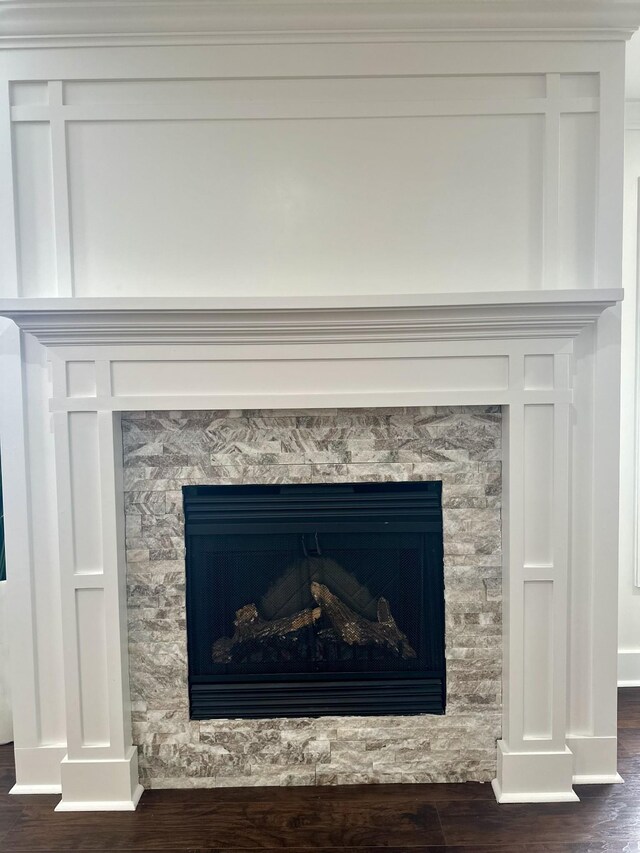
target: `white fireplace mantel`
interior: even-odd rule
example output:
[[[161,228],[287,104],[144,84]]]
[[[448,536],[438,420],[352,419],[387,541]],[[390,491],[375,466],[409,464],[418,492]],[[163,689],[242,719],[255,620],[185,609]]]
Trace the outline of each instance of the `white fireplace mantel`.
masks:
[[[449,40],[454,31],[457,40],[584,39],[587,32],[593,40],[630,37],[637,25],[636,8],[631,0],[557,0],[552,4],[544,0],[458,0],[455,4],[445,0],[376,0],[367,4],[353,0],[197,0],[130,0],[124,5],[116,0],[69,1],[49,0],[44,5],[26,0],[3,0],[3,31],[0,46],[45,46],[136,44],[195,44],[266,41],[320,37],[326,40],[414,40],[418,37],[428,40]]]
[[[499,802],[576,800],[572,782],[616,782],[616,615],[619,305],[621,290],[595,290],[486,294],[288,299],[26,299],[0,301],[0,314],[16,321],[3,337],[4,404],[2,422],[8,561],[12,568],[15,701],[19,741],[17,793],[61,789],[60,809],[133,809],[140,795],[135,748],[131,744],[124,586],[124,525],[120,412],[134,410],[274,408],[498,404],[504,406],[504,675],[503,738],[498,744],[498,775],[493,785]],[[26,412],[27,374],[35,348],[45,347],[51,366],[49,402],[53,420],[56,496],[50,509],[56,521],[59,553],[49,570],[60,574],[67,742],[55,747],[38,741],[34,711],[38,691],[33,526],[33,500]]]
[[[1,299],[0,311],[47,346],[104,344],[277,343],[437,340],[567,337],[576,336],[586,325],[595,321],[604,309],[621,300],[621,290],[590,290],[524,291],[488,293],[436,293],[420,295],[266,298],[95,298]]]

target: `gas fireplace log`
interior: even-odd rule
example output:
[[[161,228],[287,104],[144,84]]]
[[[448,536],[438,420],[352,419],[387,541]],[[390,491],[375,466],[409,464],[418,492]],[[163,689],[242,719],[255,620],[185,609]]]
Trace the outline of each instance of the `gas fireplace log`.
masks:
[[[404,633],[400,631],[391,613],[387,599],[379,597],[377,604],[377,621],[360,616],[337,597],[323,584],[312,582],[310,586],[311,593],[319,607],[303,610],[289,616],[271,620],[262,619],[254,603],[248,604],[236,611],[233,636],[220,638],[212,646],[212,658],[217,663],[229,663],[243,656],[258,653],[258,644],[274,640],[295,639],[293,635],[305,628],[312,626],[324,617],[330,626],[319,631],[319,636],[352,646],[373,646],[385,648],[406,659],[415,658],[416,654]]]
[[[313,624],[321,617],[321,608],[317,608],[304,610],[290,616],[272,620],[265,620],[260,617],[255,604],[248,604],[236,611],[236,618],[234,622],[235,630],[232,638],[224,637],[218,640],[213,644],[212,651],[213,660],[218,663],[229,663],[233,658],[233,651],[236,646],[251,641],[267,640],[273,638],[283,638]]]
[[[416,653],[405,635],[400,631],[391,613],[387,600],[381,596],[378,601],[378,622],[371,621],[357,614],[335,596],[325,585],[313,582],[310,587],[313,597],[329,620],[334,630],[340,639],[349,645],[370,645],[385,646],[405,658],[416,658]]]

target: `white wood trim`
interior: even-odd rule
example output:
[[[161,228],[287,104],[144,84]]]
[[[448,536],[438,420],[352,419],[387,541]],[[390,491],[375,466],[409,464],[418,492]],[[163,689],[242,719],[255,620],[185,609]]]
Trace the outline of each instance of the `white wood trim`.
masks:
[[[624,53],[620,52],[611,56],[600,72],[600,90],[601,106],[599,116],[598,150],[596,187],[597,199],[595,214],[595,252],[594,263],[595,269],[594,286],[600,288],[618,286],[622,281],[622,200],[624,192],[624,138],[625,106],[624,99],[619,87],[619,81],[624,78]]]
[[[0,195],[0,232],[4,235],[0,249],[0,286],[5,296],[20,297],[20,284],[18,254],[19,238],[15,205],[15,186],[13,162],[13,137],[11,125],[10,84],[8,80],[1,80],[0,85],[0,184],[2,188]]]
[[[591,39],[627,39],[638,25],[638,7],[627,0],[588,0],[580,3],[558,0],[551,5],[543,0],[533,0],[524,4],[518,0],[488,0],[480,5],[470,0],[371,0],[366,3],[349,0],[289,0],[275,0],[228,2],[221,0],[186,0],[170,2],[134,0],[124,6],[114,0],[98,0],[68,3],[48,2],[45,6],[25,0],[4,0],[2,44],[13,46],[104,44],[171,44],[318,39],[327,40],[421,39],[426,41],[450,38],[453,32],[460,39],[584,39],[587,33]]]
[[[432,406],[460,406],[460,391],[430,391],[426,390],[418,392],[381,392],[377,393],[337,392],[322,394],[307,392],[303,394],[248,394],[241,391],[232,395],[213,394],[203,395],[163,395],[117,396],[97,398],[51,399],[51,410],[55,412],[93,411],[97,408],[105,411],[194,410],[281,409],[309,408],[313,409],[397,407]],[[465,393],[465,405],[506,405],[524,402],[525,392],[520,395],[515,392],[471,389]],[[571,392],[556,395],[546,392],[526,392],[526,400],[533,404],[549,404],[557,401],[569,403],[572,398]]]
[[[55,413],[53,417],[58,515],[58,529],[63,643],[65,662],[65,693],[68,749],[74,756],[81,754],[83,738],[79,673],[80,669],[76,612],[75,561],[73,505],[71,477],[69,413]]]
[[[633,516],[634,531],[632,548],[633,572],[634,584],[636,588],[640,588],[640,520],[637,513],[640,509],[640,297],[640,244],[640,176],[636,182],[635,207],[636,231],[636,263],[635,267],[636,289],[636,315],[634,356],[635,366],[635,381],[633,407],[634,439],[634,457],[632,461],[635,481],[632,495],[633,505]]]
[[[144,792],[144,788],[138,784],[132,795],[131,799],[123,800],[109,800],[73,801],[61,800],[55,807],[55,812],[99,812],[103,811],[107,812],[118,811],[135,811],[141,797]]]
[[[543,178],[543,272],[542,279],[545,287],[551,289],[557,287],[558,275],[559,206],[560,150],[560,115],[562,111],[559,103],[560,73],[551,73],[546,75],[546,109],[544,137]]]
[[[613,774],[604,774],[600,775],[596,774],[574,774],[573,779],[573,785],[598,784],[624,784],[624,779],[617,773]]]
[[[128,710],[130,706],[126,609],[121,606],[121,602],[126,599],[126,575],[124,519],[124,489],[122,473],[122,434],[119,416],[107,411],[98,413],[99,468],[102,533],[102,558],[103,572],[100,577],[104,591],[108,632],[116,632],[117,642],[113,642],[114,636],[106,643],[109,686],[109,715],[110,749],[114,757],[124,758],[131,743],[131,727],[130,714],[123,712],[123,708]]]
[[[243,300],[225,299],[85,299],[67,300],[33,299],[26,302],[19,300],[0,300],[0,315],[11,318],[45,345],[136,344],[207,344],[292,343],[375,341],[426,341],[573,337],[595,321],[602,312],[622,298],[622,291],[601,289],[585,291],[549,291],[490,294],[456,294],[334,299],[333,303],[321,298]]]
[[[535,796],[529,793],[515,794],[507,794],[503,793],[497,780],[493,780],[492,785],[497,802],[501,804],[505,804],[545,803],[578,802],[580,797],[574,792],[567,793],[563,791],[555,792],[546,792]]]
[[[593,734],[602,737],[614,735],[617,729],[617,706],[610,698],[615,695],[616,683],[615,661],[617,656],[618,598],[617,583],[611,582],[617,575],[619,536],[619,469],[620,427],[620,305],[601,317],[596,329],[596,353],[593,378],[594,384],[593,441],[597,450],[594,454],[593,478],[592,565],[593,578],[592,621],[592,675],[594,685],[592,710]],[[612,576],[608,575],[607,568],[611,568]]]
[[[62,115],[63,93],[63,85],[61,81],[48,81],[51,147],[53,184],[53,201],[57,282],[58,296],[63,297],[73,297],[72,243],[72,233],[70,219],[68,165],[65,117]]]
[[[21,796],[24,795],[49,795],[60,794],[62,790],[61,784],[38,784],[34,785],[22,784],[16,784],[9,790],[9,794]]]
[[[30,747],[14,744],[15,773],[17,781],[9,793],[14,795],[29,794],[42,794],[61,793],[60,767],[67,751],[66,743],[38,744]],[[22,713],[22,703],[14,693],[13,700],[17,709]],[[21,646],[21,663],[27,651]],[[17,619],[23,612],[16,607]]]
[[[495,98],[407,101],[343,101],[291,100],[236,102],[220,102],[125,104],[80,104],[63,106],[60,111],[61,118],[68,122],[89,121],[189,121],[277,119],[422,117],[528,115],[544,114],[549,108],[547,99],[543,98]],[[598,113],[600,98],[590,97],[571,98],[555,98],[554,109],[558,114],[581,113]],[[11,122],[48,121],[53,111],[46,105],[19,105],[11,107]],[[559,79],[560,75],[550,75]]]
[[[566,736],[568,711],[567,701],[568,687],[568,652],[570,617],[570,607],[568,591],[570,572],[570,520],[571,504],[570,487],[571,465],[571,432],[572,410],[570,404],[557,402],[553,411],[553,442],[552,461],[553,479],[552,488],[553,528],[551,532],[553,567],[553,591],[552,620],[554,638],[552,680],[554,697],[552,728],[552,736],[558,746],[564,745]],[[562,382],[569,383],[569,358],[562,356],[555,356],[556,373],[562,372]]]
[[[597,74],[616,52],[624,53],[624,45],[616,43],[597,45],[583,41],[540,43],[523,41],[515,46],[509,42],[478,42],[472,45],[457,42],[459,32],[452,38],[451,34],[441,43],[430,44],[428,50],[417,40],[398,45],[392,40],[387,44],[327,44],[266,44],[257,49],[250,46],[222,45],[214,52],[205,45],[194,44],[187,49],[174,50],[167,46],[143,51],[134,46],[121,47],[117,50],[59,50],[40,44],[41,50],[13,51],[4,55],[8,76],[15,81],[61,80],[65,81],[104,82],[138,80],[250,80],[263,78],[292,79],[323,77],[335,78],[409,76],[544,75],[551,70],[566,74]],[[620,77],[616,97],[620,96],[623,81]]]

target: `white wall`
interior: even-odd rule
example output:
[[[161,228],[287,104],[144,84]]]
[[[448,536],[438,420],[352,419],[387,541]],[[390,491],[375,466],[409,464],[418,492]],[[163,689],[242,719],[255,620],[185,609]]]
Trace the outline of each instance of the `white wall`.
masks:
[[[625,298],[622,315],[621,425],[620,573],[619,578],[619,682],[628,684],[632,683],[640,685],[640,588],[636,584],[636,560],[637,510],[635,493],[637,477],[636,451],[637,418],[635,409],[636,393],[636,311],[638,204],[638,182],[640,178],[640,130],[627,130],[625,137],[624,275]]]
[[[619,618],[619,684],[640,685],[640,577],[637,573],[638,504],[636,494],[638,479],[638,415],[636,411],[637,387],[637,358],[636,354],[638,319],[637,288],[638,272],[637,256],[638,248],[638,207],[640,172],[640,127],[638,105],[640,101],[640,38],[637,34],[628,42],[626,61],[626,94],[627,98],[625,148],[623,276],[625,295],[622,313],[621,426]]]
[[[640,684],[640,577],[636,576],[638,559],[636,539],[638,532],[636,491],[638,479],[637,441],[638,437],[638,419],[636,410],[637,360],[636,356],[637,334],[637,309],[638,193],[640,177],[640,125],[637,121],[638,113],[637,103],[640,98],[640,39],[635,35],[628,44],[626,63],[626,93],[627,97],[625,151],[623,284],[625,291],[622,319],[621,426],[621,484],[619,606],[619,684]]]

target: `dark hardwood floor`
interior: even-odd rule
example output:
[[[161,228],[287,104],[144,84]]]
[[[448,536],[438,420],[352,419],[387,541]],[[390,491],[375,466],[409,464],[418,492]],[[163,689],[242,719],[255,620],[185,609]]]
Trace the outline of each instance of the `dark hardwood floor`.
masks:
[[[620,770],[627,784],[577,787],[581,803],[497,806],[489,785],[389,785],[330,788],[285,788],[159,791],[146,791],[136,813],[54,813],[57,796],[19,797],[7,794],[13,782],[12,747],[0,747],[0,852],[7,853],[90,851],[165,853],[210,853],[214,851],[285,850],[289,853],[342,853],[421,851],[425,853],[493,853],[640,853],[640,688],[620,690]]]

